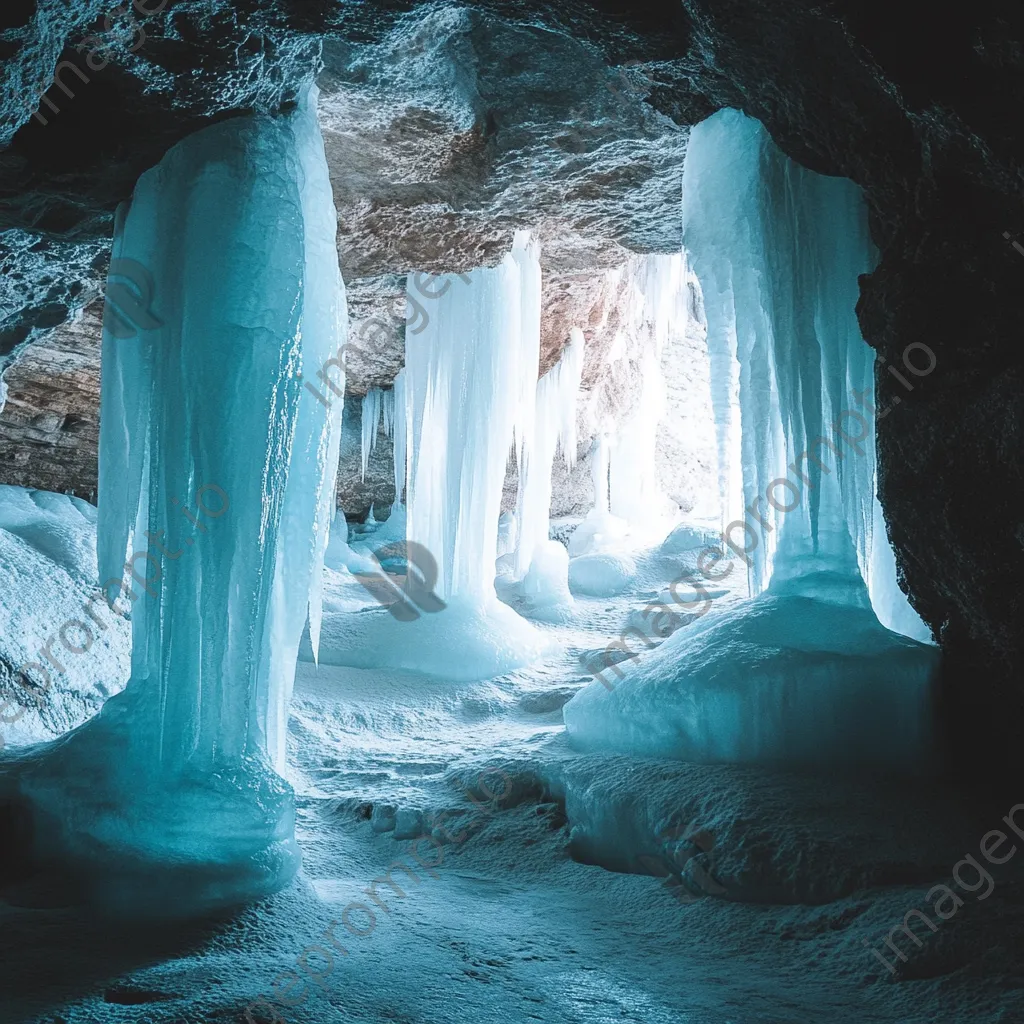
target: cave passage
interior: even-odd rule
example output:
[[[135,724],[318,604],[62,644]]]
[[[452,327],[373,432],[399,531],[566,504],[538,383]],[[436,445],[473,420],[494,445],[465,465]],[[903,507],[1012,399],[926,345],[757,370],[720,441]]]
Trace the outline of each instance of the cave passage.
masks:
[[[316,1024],[335,1020],[578,1024],[836,1024],[1017,1019],[1022,987],[1003,939],[1020,931],[1018,864],[989,875],[994,805],[951,784],[938,720],[946,644],[908,599],[906,561],[891,542],[881,439],[907,403],[887,390],[896,377],[923,392],[940,361],[925,335],[908,342],[898,369],[865,341],[857,307],[879,270],[877,206],[855,181],[794,160],[767,123],[721,102],[683,124],[646,102],[675,58],[667,55],[608,97],[590,87],[608,74],[598,50],[524,20],[496,41],[484,30],[499,17],[443,4],[368,21],[352,39],[332,35],[287,101],[225,109],[159,151],[113,215],[104,291],[51,333],[28,329],[5,349],[0,384],[0,445],[28,453],[0,483],[0,769],[0,931],[7,931],[0,1024],[117,1024],[142,1005],[147,1023]],[[49,428],[40,376],[78,359],[52,387],[82,409]],[[97,472],[61,465],[72,426],[96,452]],[[576,89],[572,133],[543,133],[547,106],[563,107]],[[1004,808],[1002,841],[1023,837],[1024,803]],[[47,942],[68,977],[39,983]],[[981,985],[971,949],[1004,972]],[[588,88],[549,73],[573,65]],[[36,127],[18,143],[30,160]],[[516,82],[514,103],[493,82]]]

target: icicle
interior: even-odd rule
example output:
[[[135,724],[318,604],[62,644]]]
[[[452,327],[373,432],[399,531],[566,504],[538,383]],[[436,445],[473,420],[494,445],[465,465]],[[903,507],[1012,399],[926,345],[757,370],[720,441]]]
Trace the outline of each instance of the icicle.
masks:
[[[385,409],[384,394],[380,388],[370,388],[362,400],[361,411],[361,478],[365,480],[370,455],[376,446],[379,425],[381,420],[382,413]]]
[[[408,537],[430,551],[438,563],[437,591],[445,600],[459,594],[483,604],[494,600],[493,581],[501,498],[509,449],[514,439],[521,445],[531,437],[539,359],[540,311],[540,267],[537,248],[523,233],[517,233],[512,251],[497,268],[476,270],[466,277],[448,276],[421,334],[406,333],[406,384],[411,433],[408,480]]]

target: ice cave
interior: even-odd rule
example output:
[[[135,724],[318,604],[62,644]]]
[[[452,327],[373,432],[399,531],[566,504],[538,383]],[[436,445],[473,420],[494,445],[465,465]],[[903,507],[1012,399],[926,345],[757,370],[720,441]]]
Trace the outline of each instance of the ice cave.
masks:
[[[827,6],[566,3],[135,0],[109,11],[93,0],[19,0],[1,11],[0,442],[0,1024],[440,1024],[454,1019],[490,1024],[929,1024],[1024,1023],[1024,799],[1015,755],[1024,725],[1022,387],[1023,153],[1012,115],[1024,108],[1024,14],[999,1],[949,20],[842,2]]]

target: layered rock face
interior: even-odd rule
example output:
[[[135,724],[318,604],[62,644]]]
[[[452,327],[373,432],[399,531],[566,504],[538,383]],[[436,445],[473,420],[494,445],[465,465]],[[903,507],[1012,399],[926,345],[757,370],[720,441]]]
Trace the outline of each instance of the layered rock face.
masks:
[[[0,359],[15,357],[0,434],[1,479],[89,495],[89,403],[94,402],[95,316],[61,327],[97,296],[108,252],[113,207],[169,145],[212,118],[290,103],[297,81],[321,59],[322,115],[340,221],[338,242],[356,330],[373,317],[379,322],[350,360],[350,392],[389,384],[402,361],[405,275],[413,271],[461,271],[497,260],[517,227],[530,227],[542,243],[545,275],[543,368],[553,362],[575,323],[587,333],[586,387],[615,402],[605,363],[617,305],[608,274],[635,254],[679,249],[678,183],[688,127],[724,104],[760,118],[787,154],[817,171],[848,176],[865,188],[881,262],[862,282],[862,331],[880,355],[877,382],[880,402],[901,402],[878,426],[881,495],[904,579],[915,606],[941,639],[947,663],[946,710],[952,748],[972,764],[1009,752],[1024,725],[1024,651],[1019,580],[1024,572],[1021,333],[1024,256],[1013,244],[1023,230],[1024,146],[1018,129],[1024,104],[1024,13],[1007,3],[976,3],[950,21],[919,5],[697,0],[620,9],[609,2],[368,4],[146,0],[135,8],[144,36],[97,0],[24,0],[0,14],[0,52],[5,59],[0,169]],[[40,122],[30,111],[62,59],[75,60],[88,82],[66,67]],[[84,63],[102,41],[108,48],[108,64]]]

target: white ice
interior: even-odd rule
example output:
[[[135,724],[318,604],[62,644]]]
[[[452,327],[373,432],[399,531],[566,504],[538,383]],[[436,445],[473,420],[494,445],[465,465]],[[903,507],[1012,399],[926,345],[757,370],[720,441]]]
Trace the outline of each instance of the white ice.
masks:
[[[363,587],[370,597],[362,611],[326,615],[321,656],[328,665],[392,667],[461,679],[484,679],[530,663],[552,650],[552,641],[497,598],[494,586],[502,492],[510,450],[515,444],[519,457],[533,446],[540,336],[540,267],[537,248],[526,233],[516,233],[511,251],[497,267],[438,278],[430,317],[421,333],[406,332],[406,364],[401,384],[407,445],[406,506],[395,505],[391,520],[349,540],[350,549],[371,559],[388,547],[402,564],[385,575],[382,566],[331,579],[331,588]],[[396,436],[404,419],[396,400]],[[546,598],[561,591],[547,584]],[[396,480],[401,475],[396,449]],[[348,608],[351,596],[337,602]]]

